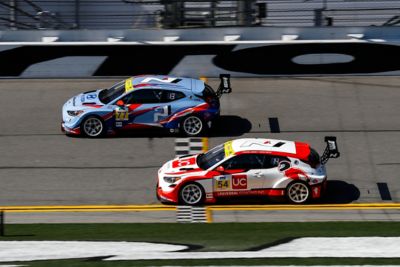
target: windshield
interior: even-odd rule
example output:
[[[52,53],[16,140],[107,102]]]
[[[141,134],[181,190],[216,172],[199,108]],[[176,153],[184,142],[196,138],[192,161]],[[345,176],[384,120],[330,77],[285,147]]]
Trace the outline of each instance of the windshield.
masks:
[[[200,168],[205,170],[209,168],[219,162],[225,158],[225,154],[224,145],[222,144],[205,153],[204,154],[200,154],[197,158],[197,163]]]
[[[111,88],[102,90],[99,94],[99,100],[104,103],[107,104],[114,100],[123,94],[124,94],[125,90],[125,81],[121,81],[113,86]]]

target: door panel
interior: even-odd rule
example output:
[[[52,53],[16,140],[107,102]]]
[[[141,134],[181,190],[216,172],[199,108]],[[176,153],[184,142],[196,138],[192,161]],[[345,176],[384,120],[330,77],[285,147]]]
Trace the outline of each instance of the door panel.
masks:
[[[154,110],[153,121],[155,123],[159,123],[163,120],[167,118],[171,115],[171,106],[169,105],[164,105],[159,107],[158,107]]]
[[[129,124],[129,111],[128,107],[120,107],[116,106],[114,110],[114,115],[113,113],[115,123],[115,127],[118,128],[124,127],[125,125]]]

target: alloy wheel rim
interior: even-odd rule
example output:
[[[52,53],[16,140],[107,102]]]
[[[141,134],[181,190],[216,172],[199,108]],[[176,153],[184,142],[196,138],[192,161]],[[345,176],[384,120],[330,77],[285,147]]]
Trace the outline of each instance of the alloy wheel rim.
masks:
[[[92,137],[97,136],[102,132],[103,128],[102,122],[97,118],[90,118],[86,120],[84,124],[84,130],[87,135]]]
[[[199,134],[201,132],[202,126],[202,122],[199,118],[192,116],[185,119],[184,124],[184,129],[186,133],[193,135]]]
[[[196,204],[201,200],[202,196],[202,192],[198,185],[191,184],[186,186],[185,186],[182,191],[181,196],[185,203],[190,204]]]
[[[296,183],[292,185],[291,185],[288,192],[289,199],[296,203],[302,203],[306,201],[309,195],[309,191],[306,185],[301,183]]]

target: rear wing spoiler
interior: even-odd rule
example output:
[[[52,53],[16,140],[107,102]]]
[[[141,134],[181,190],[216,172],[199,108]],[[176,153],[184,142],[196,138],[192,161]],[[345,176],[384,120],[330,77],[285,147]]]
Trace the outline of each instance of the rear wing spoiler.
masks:
[[[216,92],[217,97],[219,97],[219,99],[222,95],[223,94],[231,93],[232,91],[231,85],[230,82],[230,74],[220,74],[220,84]]]
[[[326,136],[325,139],[324,139],[327,144],[327,145],[323,154],[321,157],[321,164],[324,165],[327,163],[330,158],[338,158],[340,155],[340,151],[339,153],[337,144],[336,140],[336,137],[332,136]]]

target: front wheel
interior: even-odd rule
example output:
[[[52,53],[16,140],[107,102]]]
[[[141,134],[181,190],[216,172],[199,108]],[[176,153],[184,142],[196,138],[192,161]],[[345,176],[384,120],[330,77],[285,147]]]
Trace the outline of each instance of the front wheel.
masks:
[[[193,206],[194,205],[198,205],[203,203],[204,197],[204,191],[202,187],[199,184],[195,183],[188,183],[190,184],[183,185],[179,193],[179,200],[180,204]]]
[[[195,136],[199,136],[204,130],[204,125],[205,125],[202,119],[197,116],[194,115],[184,118],[181,124],[181,129],[182,131],[185,135],[190,137]]]
[[[286,193],[288,199],[291,203],[298,204],[303,204],[307,202],[309,200],[310,196],[310,190],[308,186],[303,182],[301,182],[297,181],[299,182],[294,182],[290,184],[287,188]]]
[[[81,131],[85,136],[92,137],[98,137],[103,135],[105,131],[105,129],[104,122],[98,117],[94,116],[90,116],[86,118],[85,118],[81,124]]]

